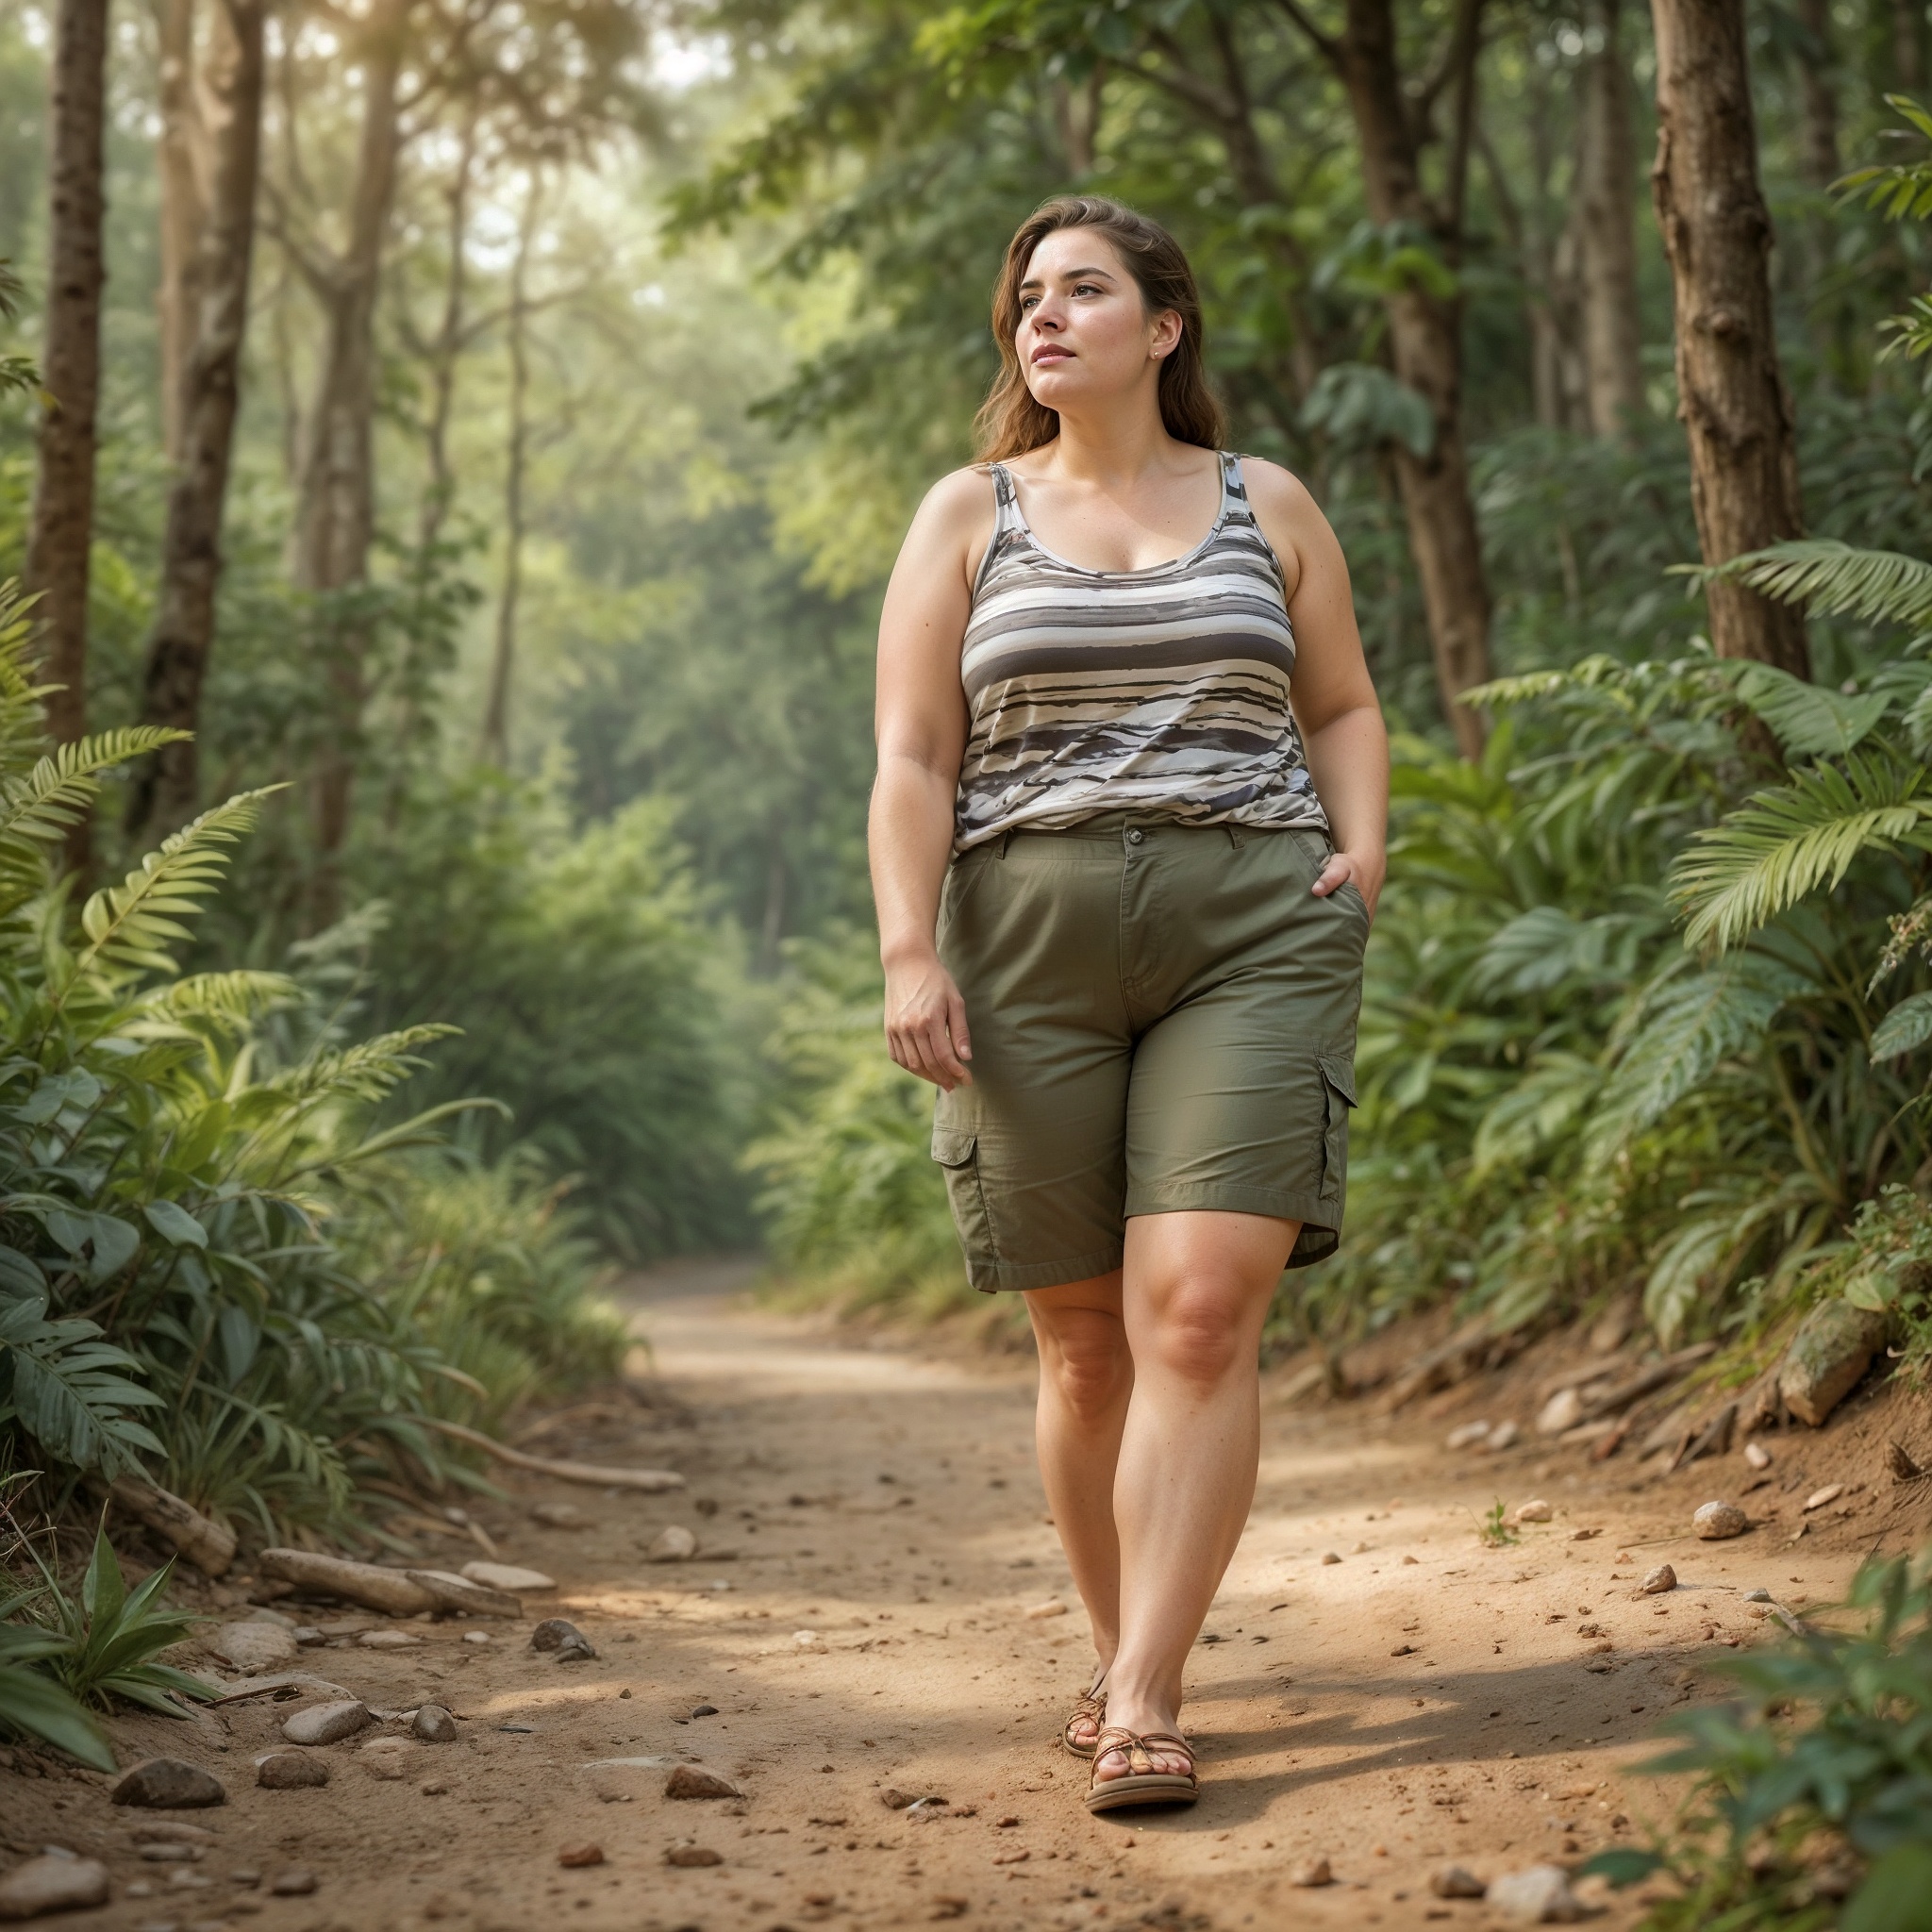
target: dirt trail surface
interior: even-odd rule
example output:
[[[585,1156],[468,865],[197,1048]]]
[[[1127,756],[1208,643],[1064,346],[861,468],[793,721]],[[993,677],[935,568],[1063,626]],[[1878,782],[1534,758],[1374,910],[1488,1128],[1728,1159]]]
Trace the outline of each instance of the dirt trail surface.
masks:
[[[284,1600],[285,1611],[389,1632],[390,1649],[345,1630],[294,1664],[366,1701],[379,1716],[360,1736],[309,1751],[330,1768],[325,1788],[258,1790],[253,1761],[319,1693],[232,1704],[197,1724],[116,1719],[122,1761],[161,1751],[216,1772],[228,1802],[188,1814],[111,1807],[104,1780],[17,1753],[0,1777],[0,1832],[14,1854],[55,1842],[109,1865],[114,1902],[61,1925],[290,1928],[761,1932],[798,1926],[1345,1926],[1500,1923],[1489,1904],[1432,1897],[1430,1873],[1454,1861],[1487,1878],[1548,1859],[1571,1864],[1669,1808],[1665,1788],[1632,1772],[1660,1714],[1691,1695],[1695,1664],[1767,1633],[1743,1593],[1761,1585],[1789,1604],[1836,1596],[1856,1561],[1855,1523],[1791,1543],[1790,1522],[1718,1545],[1689,1538],[1690,1506],[1738,1483],[1741,1458],[1642,1491],[1537,1447],[1491,1458],[1445,1453],[1443,1416],[1378,1421],[1368,1403],[1303,1408],[1268,1396],[1260,1488],[1251,1524],[1194,1657],[1185,1723],[1201,1747],[1205,1796],[1193,1811],[1092,1819],[1080,1806],[1086,1768],[1055,1749],[1059,1721],[1090,1673],[1089,1644],[1030,1459],[1031,1362],[864,1341],[751,1307],[743,1264],[666,1270],[636,1285],[637,1322],[654,1355],[643,1400],[585,1406],[528,1441],[545,1454],[682,1470],[690,1488],[664,1497],[606,1491],[506,1472],[509,1500],[475,1512],[505,1558],[557,1578],[517,1623],[360,1619]],[[1474,1524],[1496,1495],[1553,1505],[1513,1547],[1483,1548]],[[185,1818],[211,1836],[187,1861],[143,1863],[135,1840]],[[598,1654],[573,1663],[530,1649],[532,1626],[546,1615],[575,1622]],[[742,1797],[673,1800],[666,1779],[684,1763],[717,1771]],[[417,1742],[399,1714],[434,1700],[457,1714],[455,1742]],[[654,1564],[645,1549],[672,1524],[696,1533],[695,1560]],[[1638,1596],[1637,1578],[1667,1557],[1682,1581],[1668,1597]],[[418,1560],[455,1568],[477,1550],[458,1539]],[[1334,1882],[1298,1889],[1294,1868],[1324,1856]],[[529,1512],[567,1503],[582,1524],[550,1527]],[[312,1893],[275,1896],[276,1879],[311,1874]],[[1627,1924],[1629,1903],[1612,1902],[1597,1922]],[[602,1862],[559,1862],[588,1845]]]

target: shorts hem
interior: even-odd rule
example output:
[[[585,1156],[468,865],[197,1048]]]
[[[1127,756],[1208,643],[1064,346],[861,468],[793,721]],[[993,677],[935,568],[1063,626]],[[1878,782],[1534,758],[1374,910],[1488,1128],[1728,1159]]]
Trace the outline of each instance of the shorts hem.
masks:
[[[1335,1253],[1340,1245],[1341,1212],[1338,1202],[1282,1190],[1212,1182],[1148,1184],[1129,1191],[1125,1210],[1127,1216],[1184,1211],[1219,1211],[1247,1213],[1297,1222],[1303,1224],[1286,1267],[1292,1269],[1307,1266]]]
[[[1061,1260],[1025,1263],[976,1258],[968,1261],[969,1284],[982,1293],[1040,1289],[1066,1284],[1110,1273],[1123,1265],[1124,1246],[1117,1243],[1109,1248]]]

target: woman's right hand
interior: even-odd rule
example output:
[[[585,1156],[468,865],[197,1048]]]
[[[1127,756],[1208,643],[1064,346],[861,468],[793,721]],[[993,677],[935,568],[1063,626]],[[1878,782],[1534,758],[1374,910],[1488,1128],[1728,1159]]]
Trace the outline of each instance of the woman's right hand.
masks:
[[[963,997],[935,953],[886,969],[885,1031],[891,1058],[897,1065],[949,1092],[958,1085],[971,1083],[971,1072],[964,1063],[972,1058]]]

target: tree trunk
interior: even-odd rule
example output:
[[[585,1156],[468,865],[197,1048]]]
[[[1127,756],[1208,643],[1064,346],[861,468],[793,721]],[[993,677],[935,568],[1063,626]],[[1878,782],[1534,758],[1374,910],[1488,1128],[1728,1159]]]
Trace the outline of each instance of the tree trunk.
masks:
[[[215,597],[222,566],[220,541],[247,322],[262,118],[265,0],[214,0],[209,93],[212,150],[208,216],[199,238],[192,281],[198,294],[194,341],[181,389],[183,449],[170,495],[159,595],[146,657],[142,721],[195,732],[215,625]],[[197,801],[197,748],[192,739],[164,747],[138,774],[128,803],[129,830],[150,836],[174,829],[192,816]]]
[[[527,269],[537,224],[541,190],[539,176],[532,170],[512,269],[508,321],[508,336],[510,368],[509,416],[504,509],[505,561],[481,737],[482,757],[500,767],[508,764],[508,713],[513,676],[525,531],[525,481],[528,441]]]
[[[1589,427],[1598,437],[1619,436],[1643,406],[1640,319],[1633,212],[1634,155],[1628,64],[1619,40],[1619,0],[1590,0],[1587,18],[1599,42],[1583,69],[1578,148],[1576,233],[1581,303],[1582,341]]]
[[[1814,189],[1826,190],[1840,173],[1838,135],[1838,105],[1831,75],[1833,60],[1829,0],[1796,0],[1796,12],[1810,43],[1800,61],[1803,142],[1806,174]]]
[[[305,441],[292,574],[299,588],[317,592],[337,592],[366,581],[374,526],[373,449],[376,364],[374,320],[400,151],[398,95],[409,0],[390,0],[372,18],[362,45],[364,103],[357,170],[344,252],[309,276],[323,309],[324,343]],[[328,675],[335,714],[317,774],[316,836],[325,862],[340,852],[347,837],[354,774],[353,745],[366,700],[366,639],[352,631],[334,640]],[[319,914],[332,917],[334,891],[325,879],[319,890]]]
[[[1891,0],[1892,58],[1897,87],[1907,92],[1915,91],[1922,83],[1924,73],[1921,35],[1924,0]]]
[[[157,149],[160,206],[158,309],[164,454],[171,464],[179,464],[184,454],[186,407],[182,393],[197,328],[197,298],[194,284],[195,259],[206,217],[208,169],[207,138],[197,89],[194,39],[194,0],[155,0],[158,45],[158,99],[161,125]]]
[[[474,94],[466,109],[458,159],[448,192],[449,211],[448,250],[443,312],[430,353],[432,405],[425,437],[429,476],[419,517],[419,547],[426,554],[436,543],[454,500],[456,481],[448,460],[448,430],[453,409],[456,372],[464,339],[465,325],[467,218],[479,107]]]
[[[45,701],[48,731],[58,743],[85,735],[90,551],[94,491],[101,296],[105,279],[103,165],[108,0],[59,0],[50,79],[50,182],[49,264],[42,381],[55,400],[40,425],[38,470],[25,553],[25,588],[39,593],[45,676],[56,687]],[[90,824],[84,817],[70,829],[65,848],[69,867],[85,874],[90,856]]]
[[[1774,233],[1758,182],[1742,0],[1652,0],[1657,58],[1658,147],[1652,176],[1656,211],[1674,281],[1676,376],[1690,458],[1693,507],[1704,561],[1714,564],[1801,533],[1792,411],[1777,360],[1768,272]],[[1721,657],[1762,660],[1809,679],[1809,662],[1803,619],[1793,608],[1770,602],[1740,585],[1717,581],[1707,592],[1713,646]]]
[[[1429,404],[1435,430],[1433,446],[1425,458],[1400,444],[1394,455],[1412,551],[1421,583],[1442,709],[1464,758],[1479,756],[1487,732],[1481,714],[1457,702],[1461,692],[1488,680],[1491,607],[1460,424],[1460,297],[1440,297],[1412,282],[1384,298],[1394,373]],[[1346,28],[1335,51],[1358,132],[1369,216],[1380,226],[1398,222],[1433,226],[1420,179],[1418,143],[1404,96],[1391,0],[1349,0]]]

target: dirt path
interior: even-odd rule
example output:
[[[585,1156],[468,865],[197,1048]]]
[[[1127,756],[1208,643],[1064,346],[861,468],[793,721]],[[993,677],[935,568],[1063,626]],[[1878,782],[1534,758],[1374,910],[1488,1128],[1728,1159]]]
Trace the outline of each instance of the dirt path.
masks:
[[[1489,1924],[1488,1907],[1432,1898],[1428,1874],[1449,1860],[1485,1875],[1596,1850],[1668,1802],[1630,1771],[1660,1712],[1691,1693],[1690,1666],[1725,1641],[1760,1639],[1740,1593],[1759,1583],[1821,1601],[1850,1574],[1848,1552],[1759,1536],[1713,1546],[1683,1538],[1681,1499],[1593,1491],[1574,1462],[1446,1457],[1441,1422],[1379,1424],[1362,1406],[1304,1412],[1269,1399],[1260,1491],[1251,1524],[1196,1656],[1186,1722],[1203,1746],[1205,1798],[1191,1813],[1095,1821],[1078,1804],[1085,1770],[1053,1748],[1062,1712],[1090,1672],[1088,1643],[1030,1461],[1031,1364],[868,1345],[748,1307],[741,1263],[667,1270],[636,1286],[638,1322],[655,1355],[654,1407],[608,1404],[569,1415],[536,1445],[551,1453],[678,1467],[690,1489],[659,1499],[516,1478],[511,1500],[475,1512],[507,1558],[558,1577],[523,1624],[399,1624],[421,1642],[383,1651],[342,1638],[306,1665],[387,1711],[441,1699],[460,1718],[458,1742],[371,1752],[360,1740],[329,1747],[326,1789],[258,1790],[251,1766],[294,1705],[240,1704],[195,1728],[153,1718],[116,1723],[123,1754],[165,1750],[218,1771],[230,1803],[194,1815],[215,1837],[204,1859],[179,1868],[136,1861],[133,1826],[156,1816],[112,1809],[97,1778],[0,1775],[0,1830],[16,1852],[52,1840],[108,1860],[116,1903],[63,1925],[529,1930],[760,1932],[812,1924],[883,1929],[957,1918],[977,1927]],[[1483,1549],[1473,1524],[1498,1491],[1549,1495],[1556,1518],[1509,1549]],[[739,1782],[743,1803],[668,1801],[668,1768],[692,1759]],[[567,1666],[526,1647],[540,1615],[574,1618],[600,1655]],[[673,1522],[701,1537],[694,1562],[646,1564],[642,1549]],[[1686,1586],[1664,1600],[1633,1596],[1635,1575],[1667,1554]],[[282,1899],[234,1875],[311,1872],[314,1894]],[[1291,1890],[1291,1868],[1317,1854],[1332,1861],[1334,1885]],[[539,1502],[576,1504],[585,1525],[551,1529],[527,1513]],[[909,1815],[881,1801],[887,1790],[950,1801]],[[590,1841],[604,1862],[568,1870],[559,1850]],[[669,1865],[676,1846],[718,1855],[712,1866]],[[475,1552],[454,1541],[425,1560],[455,1566]]]

